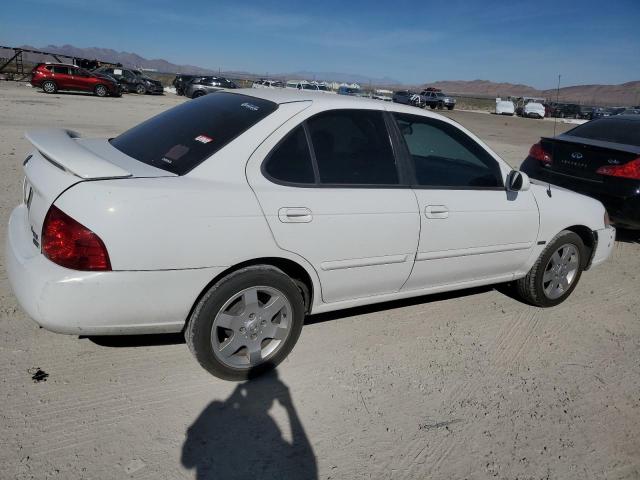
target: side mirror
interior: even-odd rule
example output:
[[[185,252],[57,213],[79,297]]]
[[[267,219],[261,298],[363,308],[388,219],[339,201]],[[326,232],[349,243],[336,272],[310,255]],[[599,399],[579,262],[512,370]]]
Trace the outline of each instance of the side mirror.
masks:
[[[521,171],[513,170],[508,174],[507,179],[507,189],[511,191],[525,191],[529,190],[530,186],[530,180],[527,174]]]

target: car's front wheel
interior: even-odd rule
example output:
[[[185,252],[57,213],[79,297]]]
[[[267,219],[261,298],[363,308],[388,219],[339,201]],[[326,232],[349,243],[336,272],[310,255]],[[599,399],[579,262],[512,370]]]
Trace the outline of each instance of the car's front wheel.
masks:
[[[144,95],[146,92],[146,87],[142,84],[137,84],[135,89],[136,93],[140,95]]]
[[[298,339],[304,322],[305,308],[302,294],[292,279],[279,269],[266,265],[248,267],[234,272],[210,287],[195,307],[185,331],[185,339],[190,349],[202,367],[217,377],[230,380],[244,380],[260,374],[278,365],[290,353]]]
[[[550,242],[526,276],[516,282],[517,292],[522,299],[531,304],[540,307],[550,307],[560,304],[569,296],[576,286],[586,263],[588,250],[579,236],[574,232],[566,230],[560,233]]]
[[[46,81],[42,83],[42,88],[45,93],[56,93],[57,89],[57,85],[52,81]]]
[[[454,109],[454,105],[449,105],[448,104],[447,109],[451,111],[452,110]]]

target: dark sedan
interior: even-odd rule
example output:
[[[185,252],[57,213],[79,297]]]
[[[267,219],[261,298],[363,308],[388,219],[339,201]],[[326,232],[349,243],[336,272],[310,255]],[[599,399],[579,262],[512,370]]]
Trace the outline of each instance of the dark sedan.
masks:
[[[594,197],[604,204],[611,218],[618,226],[636,229],[640,229],[640,116],[630,115],[618,115],[594,120],[553,138],[544,137],[530,148],[529,155],[520,168],[531,177]]]

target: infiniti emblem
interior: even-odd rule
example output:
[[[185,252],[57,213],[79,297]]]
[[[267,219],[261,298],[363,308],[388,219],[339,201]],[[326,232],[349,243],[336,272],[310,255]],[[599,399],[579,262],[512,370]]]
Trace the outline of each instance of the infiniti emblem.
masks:
[[[571,154],[571,158],[577,160],[579,160],[583,158],[583,157],[582,153],[578,152],[574,152]]]
[[[611,158],[607,160],[609,164],[615,165],[619,165],[621,162],[622,161],[615,159]]]

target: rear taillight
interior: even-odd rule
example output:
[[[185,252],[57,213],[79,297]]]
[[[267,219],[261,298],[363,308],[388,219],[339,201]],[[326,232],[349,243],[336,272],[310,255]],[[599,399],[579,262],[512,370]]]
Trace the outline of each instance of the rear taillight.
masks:
[[[529,153],[529,156],[540,162],[544,164],[550,164],[552,161],[552,156],[544,150],[540,142],[539,142],[531,146]]]
[[[52,204],[44,220],[42,235],[42,252],[50,260],[59,265],[70,269],[86,271],[107,271],[111,270],[110,260],[105,246],[101,239],[93,232],[60,210]]]
[[[596,173],[603,175],[610,176],[633,179],[640,180],[640,157],[639,157],[629,162],[621,165],[609,165],[603,166],[597,169]]]

